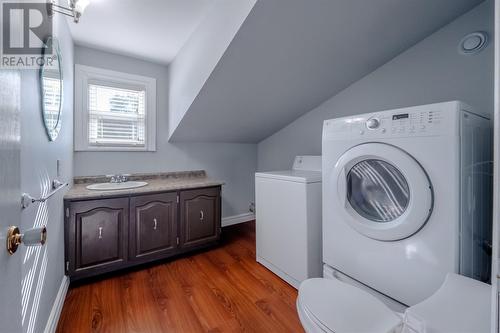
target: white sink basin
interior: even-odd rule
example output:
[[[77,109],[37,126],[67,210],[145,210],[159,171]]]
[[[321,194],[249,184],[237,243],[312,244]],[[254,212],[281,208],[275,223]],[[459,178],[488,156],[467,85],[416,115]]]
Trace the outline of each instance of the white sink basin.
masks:
[[[93,184],[86,186],[87,189],[92,190],[101,191],[105,191],[122,190],[142,187],[148,185],[148,183],[147,182],[139,181],[126,181],[128,182],[116,183],[103,183]]]

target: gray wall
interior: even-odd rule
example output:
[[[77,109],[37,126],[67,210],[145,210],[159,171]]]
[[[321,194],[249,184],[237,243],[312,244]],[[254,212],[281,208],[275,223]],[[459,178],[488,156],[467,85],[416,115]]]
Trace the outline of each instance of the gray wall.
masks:
[[[234,142],[245,143],[256,143],[266,138],[368,74],[440,28],[478,5],[483,0],[429,0],[407,1],[381,0],[372,1],[362,0],[339,1],[325,0],[274,0],[270,1],[258,1],[197,96],[170,137],[174,141]]]
[[[84,47],[76,46],[75,51],[75,63],[157,78],[157,152],[75,152],[75,176],[105,174],[191,170],[202,169],[206,170],[210,177],[227,182],[223,189],[223,218],[248,212],[249,203],[253,202],[254,194],[253,176],[256,169],[257,146],[253,144],[197,143],[178,143],[172,144],[168,142],[168,123],[169,69],[165,66],[132,58],[100,51]]]
[[[169,135],[173,133],[182,118],[193,102],[236,34],[257,0],[213,0],[211,7],[205,17],[176,56],[174,60],[170,65],[169,118]]]
[[[492,44],[480,54],[472,56],[458,55],[457,48],[459,41],[465,34],[479,30],[487,31],[491,36],[493,32],[493,1],[490,0],[480,5],[398,56],[389,62],[334,96],[316,108],[258,144],[258,169],[262,171],[289,168],[295,155],[308,154],[321,154],[321,138],[322,124],[325,119],[415,105],[451,100],[462,100],[484,112],[493,113],[493,57],[494,49]]]
[[[64,86],[62,126],[58,139],[54,142],[49,142],[43,124],[41,113],[41,100],[39,86],[39,72],[34,70],[22,70],[21,135],[21,190],[35,196],[40,196],[43,190],[50,191],[50,180],[56,178],[56,160],[62,160],[62,172],[60,180],[70,182],[73,176],[73,44],[65,18],[57,15],[54,18],[54,33],[60,42],[63,61]],[[64,274],[64,246],[63,193],[59,193],[45,204],[33,205],[22,211],[21,229],[25,230],[36,225],[46,225],[48,230],[48,242],[44,247],[32,248],[21,247],[21,252],[15,254],[21,256],[26,263],[22,266],[23,274],[22,304],[25,309],[23,325],[23,332],[43,332]]]

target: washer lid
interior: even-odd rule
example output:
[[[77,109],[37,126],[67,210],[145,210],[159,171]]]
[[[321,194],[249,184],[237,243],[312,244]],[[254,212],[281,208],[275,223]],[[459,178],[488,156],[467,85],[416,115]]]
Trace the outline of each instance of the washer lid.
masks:
[[[324,326],[334,332],[385,333],[390,332],[401,324],[401,318],[384,304],[374,296],[363,290],[338,280],[316,278],[303,281],[299,288],[299,304],[319,326]]]
[[[322,173],[319,171],[292,170],[286,170],[284,171],[260,172],[255,174],[255,178],[268,178],[280,180],[287,181],[302,183],[317,183],[322,181]]]

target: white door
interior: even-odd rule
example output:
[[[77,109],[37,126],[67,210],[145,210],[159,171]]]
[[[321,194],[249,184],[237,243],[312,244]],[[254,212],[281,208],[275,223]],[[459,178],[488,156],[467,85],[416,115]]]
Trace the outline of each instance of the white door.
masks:
[[[380,143],[367,143],[353,147],[343,154],[337,162],[331,174],[330,184],[337,187],[333,200],[340,204],[341,209],[339,213],[343,215],[343,220],[357,231],[365,236],[382,241],[395,241],[409,237],[423,227],[432,212],[433,198],[433,193],[430,181],[420,164],[410,155],[404,151],[392,145]]]
[[[0,244],[0,332],[22,332],[21,320],[22,312],[21,287],[21,255],[9,255],[6,249],[6,235],[8,227],[12,225],[20,225],[21,220],[20,193],[20,104],[21,87],[20,73],[15,71],[0,70]]]
[[[499,304],[500,296],[499,292],[500,276],[499,266],[500,258],[500,195],[500,183],[499,179],[500,175],[500,43],[500,0],[495,0],[495,80],[494,95],[495,99],[494,108],[494,183],[493,195],[494,197],[493,210],[493,232],[492,275],[492,328],[491,332],[496,333],[500,333],[499,322],[500,315],[499,310]]]

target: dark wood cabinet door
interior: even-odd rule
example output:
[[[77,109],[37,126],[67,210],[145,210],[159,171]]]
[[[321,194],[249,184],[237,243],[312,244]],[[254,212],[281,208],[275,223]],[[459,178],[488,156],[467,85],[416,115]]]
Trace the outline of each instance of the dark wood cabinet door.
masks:
[[[201,246],[219,239],[220,231],[220,187],[183,191],[180,193],[180,199],[181,213],[180,217],[181,233],[181,246],[185,248]]]
[[[177,249],[177,192],[132,197],[130,205],[130,259],[135,260],[147,260],[170,256]]]
[[[112,270],[125,264],[127,260],[128,211],[129,207],[129,202],[128,198],[121,198],[119,199],[108,199],[77,202],[70,204],[70,210],[68,248],[70,252],[70,263],[69,272],[71,276],[72,274],[93,275],[92,273],[102,272]]]

